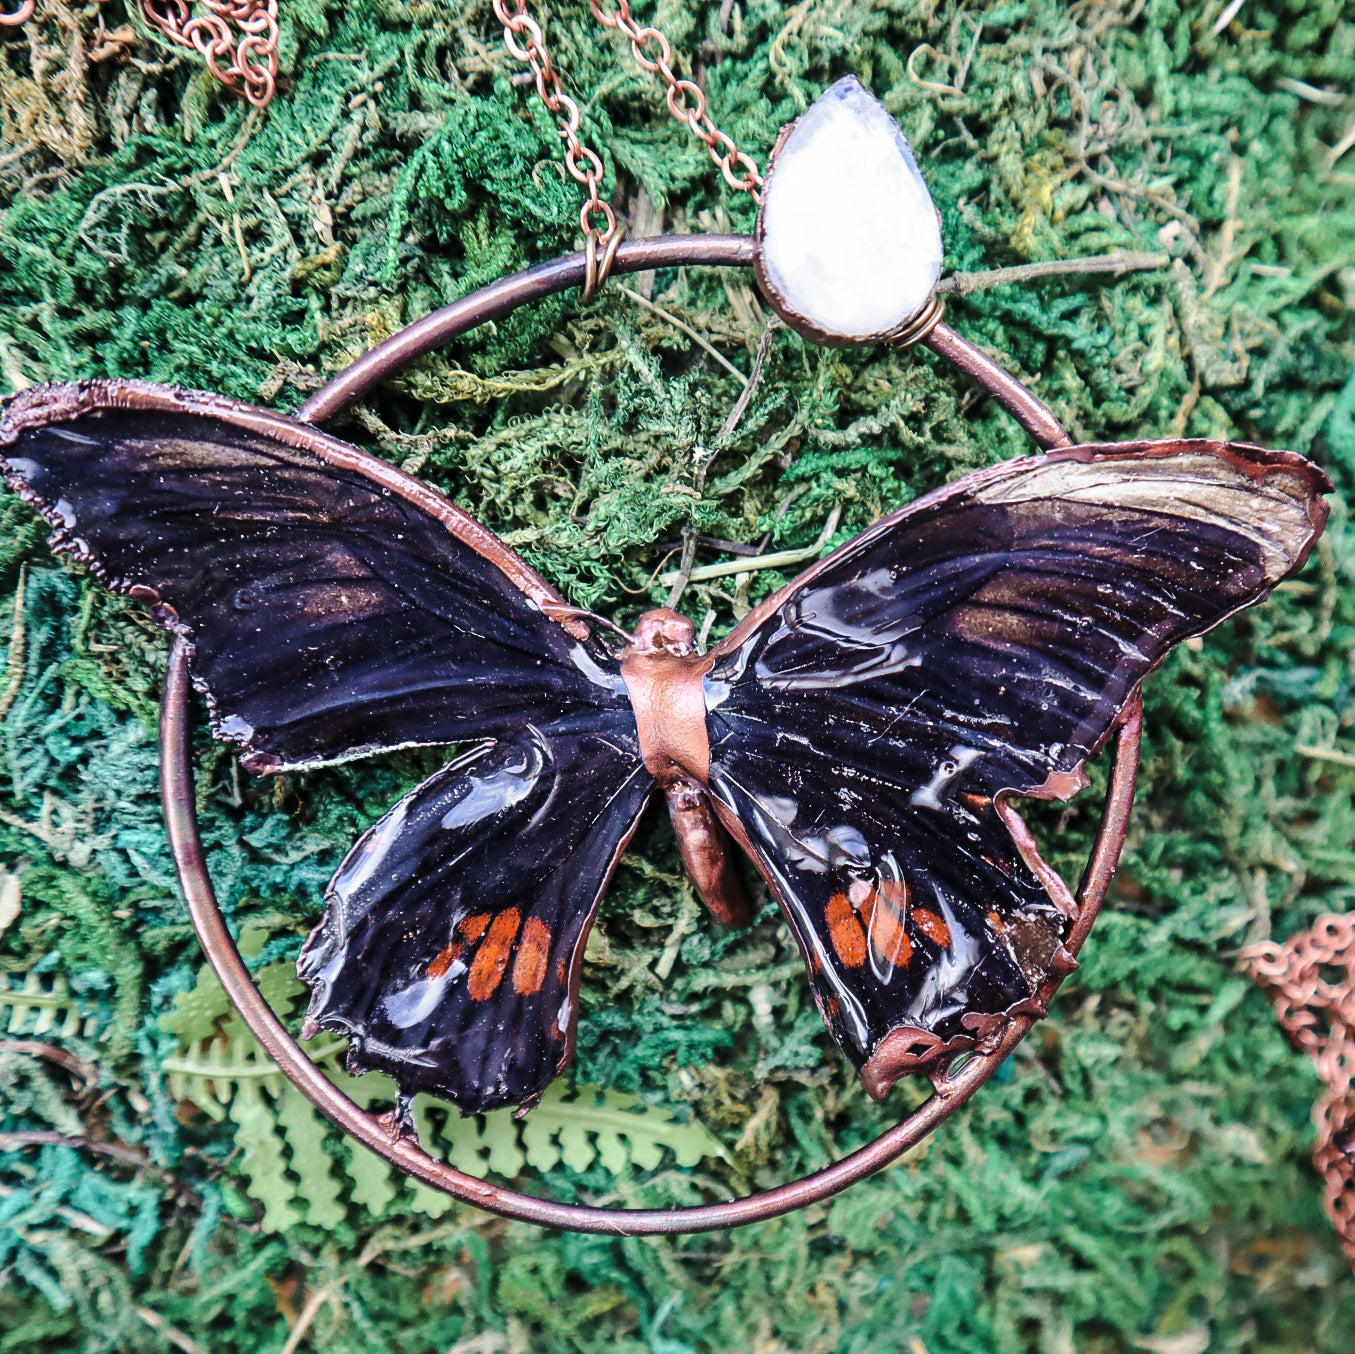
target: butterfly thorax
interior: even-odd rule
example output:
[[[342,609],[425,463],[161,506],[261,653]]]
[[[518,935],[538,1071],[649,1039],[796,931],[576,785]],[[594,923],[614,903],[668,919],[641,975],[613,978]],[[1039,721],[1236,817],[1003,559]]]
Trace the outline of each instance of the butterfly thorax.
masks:
[[[676,778],[693,777],[703,785],[707,782],[710,756],[703,679],[714,659],[694,652],[694,627],[688,619],[666,608],[645,613],[637,623],[634,641],[622,658],[621,670],[635,712],[643,763],[665,790]]]
[[[695,629],[690,620],[667,608],[645,613],[636,625],[634,641],[622,659],[621,670],[633,705],[643,762],[665,793],[683,862],[704,901],[720,921],[745,922],[751,913],[736,869],[733,848],[704,789],[708,782],[710,748],[707,730],[704,678],[715,659],[694,652]]]

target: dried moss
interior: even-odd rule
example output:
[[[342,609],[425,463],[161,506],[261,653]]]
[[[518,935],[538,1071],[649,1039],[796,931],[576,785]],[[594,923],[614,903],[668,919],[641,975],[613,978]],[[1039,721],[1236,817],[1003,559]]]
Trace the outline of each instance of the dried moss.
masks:
[[[30,513],[5,499],[0,514],[0,631],[8,627],[0,848],[23,899],[0,941],[6,984],[65,982],[84,1013],[64,1045],[98,1068],[99,1089],[79,1098],[59,1068],[6,1055],[0,1065],[2,1127],[113,1137],[148,1154],[158,1173],[52,1147],[0,1156],[0,1349],[165,1348],[170,1326],[206,1350],[276,1350],[313,1299],[312,1345],[343,1350],[954,1351],[1334,1351],[1350,1347],[1355,1287],[1327,1230],[1306,1156],[1315,1079],[1234,967],[1242,944],[1353,906],[1355,549],[1343,504],[1305,575],[1151,680],[1142,793],[1118,889],[1054,1015],[939,1138],[828,1206],[731,1235],[633,1242],[544,1234],[457,1208],[431,1222],[405,1191],[377,1218],[357,1191],[337,1226],[261,1235],[226,1125],[174,1102],[161,1067],[176,1043],[158,1024],[201,963],[172,886],[158,815],[153,726],[164,644],[141,615],[52,562]],[[1118,248],[1167,250],[1173,266],[1112,281],[1056,279],[951,300],[951,319],[1033,383],[1081,438],[1224,433],[1312,453],[1355,490],[1355,152],[1333,156],[1355,117],[1355,7],[1332,0],[1249,0],[1217,36],[1218,4],[1017,2],[975,13],[931,0],[638,6],[699,63],[716,117],[757,157],[831,78],[854,69],[903,121],[943,210],[950,267],[971,270]],[[283,408],[405,321],[571,244],[577,205],[550,123],[516,84],[487,4],[283,3],[286,79],[273,109],[253,116],[138,25],[135,46],[93,64],[95,11],[42,0],[35,20],[0,43],[0,370],[6,384],[110,374],[183,382]],[[431,355],[351,413],[341,430],[446,489],[580,602],[628,617],[666,597],[664,555],[684,529],[786,549],[811,545],[838,507],[837,540],[944,479],[1027,448],[1016,425],[924,355],[816,351],[781,329],[742,422],[716,443],[741,386],[673,324],[614,287],[591,309],[560,297]],[[922,1094],[903,1086],[883,1110],[868,1103],[823,1035],[787,934],[769,911],[749,933],[724,935],[700,917],[662,822],[652,822],[620,870],[588,957],[577,1074],[695,1118],[724,1140],[730,1159],[689,1169],[556,1171],[556,1192],[629,1204],[681,1202],[786,1180],[858,1145]],[[269,933],[260,966],[293,954],[346,842],[437,759],[421,754],[271,783],[252,781],[203,741],[199,796],[210,862],[229,916]],[[628,219],[653,229],[747,229],[750,202],[726,191],[615,40],[574,4],[550,10],[548,34]],[[747,372],[765,319],[745,278],[687,269],[631,282]],[[772,571],[692,585],[683,604],[718,633],[781,579]],[[1095,826],[1093,797],[1039,819],[1053,858],[1073,873]],[[697,496],[693,448],[719,446]],[[116,0],[102,8],[108,32],[127,21]]]

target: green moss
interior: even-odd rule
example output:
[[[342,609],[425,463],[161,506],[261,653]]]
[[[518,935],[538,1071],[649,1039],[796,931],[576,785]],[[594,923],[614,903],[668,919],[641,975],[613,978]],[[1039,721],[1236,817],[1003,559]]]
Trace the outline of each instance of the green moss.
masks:
[[[146,618],[52,562],[33,516],[8,498],[0,506],[0,667],[16,675],[0,757],[0,850],[24,897],[0,944],[6,986],[62,983],[62,1043],[98,1068],[99,1090],[77,1101],[61,1069],[0,1053],[3,1129],[83,1129],[139,1147],[160,1170],[138,1174],[92,1153],[29,1149],[0,1156],[0,1349],[163,1349],[169,1326],[211,1351],[279,1350],[306,1300],[325,1293],[308,1340],[333,1351],[908,1351],[953,1354],[1231,1350],[1291,1354],[1348,1349],[1355,1297],[1307,1161],[1316,1079],[1235,967],[1242,944],[1355,906],[1355,771],[1297,749],[1355,750],[1355,547],[1342,503],[1304,576],[1150,680],[1143,782],[1128,850],[1111,902],[1053,1015],[935,1141],[827,1206],[731,1234],[645,1242],[549,1234],[454,1207],[443,1215],[358,1162],[325,1178],[368,1180],[277,1236],[258,1232],[231,1124],[176,1103],[162,1067],[179,1045],[166,1017],[200,969],[160,830],[153,728],[165,646]],[[1333,161],[1352,107],[1310,92],[1355,89],[1355,11],[1347,0],[1250,0],[1216,37],[1217,4],[1028,1],[974,13],[944,0],[692,3],[637,6],[700,62],[713,114],[756,158],[833,77],[856,70],[904,123],[942,209],[951,268],[971,270],[1121,248],[1168,251],[1173,267],[1117,279],[1059,279],[952,300],[949,318],[1030,381],[1081,439],[1218,433],[1296,448],[1325,462],[1345,493],[1355,482],[1355,151]],[[501,275],[571,247],[579,202],[550,121],[518,84],[485,3],[282,3],[287,74],[273,108],[252,116],[183,56],[141,37],[134,63],[84,63],[74,45],[93,20],[59,0],[42,0],[33,21],[0,41],[0,371],[5,385],[110,374],[176,381],[285,409],[394,329]],[[1014,423],[924,354],[818,352],[781,329],[742,422],[716,443],[741,385],[674,326],[613,287],[590,309],[568,295],[466,336],[373,394],[338,429],[443,487],[572,596],[624,621],[666,597],[664,553],[686,528],[786,549],[811,545],[838,508],[837,540],[946,479],[1029,448]],[[749,932],[725,935],[699,915],[664,823],[653,821],[619,869],[584,970],[578,1076],[704,1124],[729,1155],[690,1167],[554,1169],[553,1192],[632,1205],[687,1202],[781,1182],[858,1146],[922,1097],[906,1085],[882,1108],[869,1103],[822,1032],[788,934],[769,909]],[[251,961],[263,969],[293,955],[346,844],[438,758],[420,753],[265,784],[201,741],[198,796],[210,863],[231,922],[272,937]],[[659,210],[666,230],[748,229],[753,205],[727,190],[618,39],[594,27],[582,2],[549,10],[547,35],[627,220]],[[676,269],[653,278],[652,298],[747,372],[764,327],[745,276]],[[719,633],[782,579],[770,572],[693,586],[683,605]],[[1052,858],[1074,875],[1095,831],[1095,797],[1035,817]],[[691,452],[717,446],[698,496]]]

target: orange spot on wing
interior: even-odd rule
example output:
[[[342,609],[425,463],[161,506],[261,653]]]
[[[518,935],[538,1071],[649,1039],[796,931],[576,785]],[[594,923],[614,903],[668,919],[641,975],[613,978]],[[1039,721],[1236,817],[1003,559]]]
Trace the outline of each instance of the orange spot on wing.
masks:
[[[472,963],[467,984],[468,995],[475,1001],[487,1000],[498,987],[508,965],[513,942],[517,934],[521,919],[519,909],[513,908],[494,917]]]
[[[474,942],[483,935],[491,920],[491,915],[486,913],[467,917],[460,922],[458,928],[468,941]]]
[[[464,948],[460,943],[452,943],[439,952],[430,963],[426,970],[426,976],[431,979],[436,979],[444,975],[448,970],[462,955]]]
[[[860,967],[866,958],[866,940],[864,931],[846,895],[841,893],[831,895],[826,906],[825,915],[828,924],[831,943],[841,962],[848,967]]]
[[[932,912],[921,909],[913,909],[911,916],[918,930],[939,947],[950,949],[952,942],[949,927],[942,917]]]
[[[528,919],[523,929],[513,967],[512,982],[515,991],[520,995],[527,996],[535,994],[542,986],[548,965],[551,936],[549,928],[535,917]]]
[[[871,920],[869,938],[878,963],[894,967],[907,967],[912,957],[913,945],[905,930],[908,913],[909,892],[905,881],[888,879],[881,882]]]

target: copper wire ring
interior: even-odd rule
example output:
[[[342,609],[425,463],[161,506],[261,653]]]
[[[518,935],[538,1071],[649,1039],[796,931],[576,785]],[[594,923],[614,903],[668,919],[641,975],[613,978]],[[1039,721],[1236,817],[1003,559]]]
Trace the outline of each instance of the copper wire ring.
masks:
[[[171,649],[161,716],[162,802],[171,852],[194,931],[229,1000],[285,1077],[330,1121],[403,1172],[455,1198],[509,1218],[579,1231],[632,1236],[708,1231],[765,1220],[824,1199],[892,1163],[953,1114],[993,1074],[1035,1023],[1033,1016],[1014,1017],[991,1052],[970,1054],[923,1105],[870,1143],[821,1171],[775,1188],[720,1203],[665,1209],[617,1209],[560,1203],[487,1183],[436,1159],[411,1142],[392,1138],[386,1126],[343,1094],[298,1045],[257,989],[222,916],[205,862],[196,815],[190,732],[190,643],[179,637]],[[303,405],[297,417],[315,423],[331,417],[400,366],[453,337],[529,301],[582,283],[587,273],[585,257],[576,253],[503,280],[419,321],[359,359]],[[1102,823],[1077,894],[1079,910],[1066,943],[1069,953],[1077,955],[1104,900],[1125,839],[1137,775],[1141,720],[1137,697],[1125,709],[1114,737],[1114,758]],[[921,341],[981,383],[1047,447],[1068,441],[1052,414],[1034,395],[940,322]],[[613,252],[613,267],[619,274],[685,264],[746,265],[752,262],[752,241],[745,237],[687,236],[629,242]],[[1059,984],[1056,978],[1041,993],[1047,999]]]
[[[904,349],[915,345],[920,342],[943,320],[945,312],[945,303],[943,298],[934,294],[918,314],[909,321],[900,329],[890,334],[886,340],[890,347]]]
[[[585,277],[581,292],[581,300],[586,304],[594,300],[610,276],[618,249],[626,233],[624,225],[615,224],[605,246],[599,248],[600,241],[593,234],[585,239]]]

